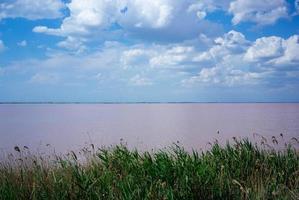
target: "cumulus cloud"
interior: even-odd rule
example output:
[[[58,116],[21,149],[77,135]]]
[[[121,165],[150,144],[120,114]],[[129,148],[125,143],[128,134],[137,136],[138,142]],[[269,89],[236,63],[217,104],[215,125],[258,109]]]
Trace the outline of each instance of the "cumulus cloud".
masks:
[[[252,85],[257,84],[259,79],[262,77],[261,74],[254,72],[247,72],[240,70],[242,69],[237,69],[229,68],[221,66],[215,66],[217,67],[208,68],[204,68],[196,75],[184,80],[182,80],[182,84],[185,86],[191,86],[195,84],[208,84],[206,85],[212,84],[229,86],[242,85]]]
[[[143,1],[137,0],[128,0],[126,1],[118,1],[118,5],[116,10],[126,9],[126,12],[116,12],[117,21],[123,26],[127,26],[139,28],[160,28],[168,25],[173,18],[173,15],[175,11],[175,5],[180,7],[182,3],[176,3],[170,0],[153,1],[147,0]]]
[[[278,19],[288,17],[288,10],[287,3],[283,0],[268,0],[256,1],[240,0],[236,0],[230,3],[229,12],[234,15],[233,16],[232,23],[236,25],[242,22],[252,22],[256,23],[260,25],[266,25],[275,23]]]
[[[119,0],[113,1],[105,0],[101,1],[95,0],[88,0],[84,1],[78,0],[74,0],[67,4],[67,8],[69,9],[70,15],[65,18],[59,28],[54,28],[43,26],[38,26],[34,27],[33,32],[42,33],[65,37],[67,41],[70,38],[80,38],[81,42],[83,38],[88,39],[93,38],[97,38],[100,32],[102,37],[111,37],[121,32],[127,37],[134,38],[138,37],[143,39],[162,40],[170,40],[175,41],[195,38],[200,33],[205,33],[211,35],[217,35],[221,30],[221,26],[215,23],[203,20],[205,13],[195,8],[190,9],[189,7],[195,0],[186,1],[168,0],[155,1],[147,0]],[[58,45],[62,47],[67,45]]]
[[[197,14],[199,19],[203,19],[210,13],[220,10],[229,13],[233,15],[232,22],[235,26],[236,25],[243,22],[251,22],[255,23],[259,25],[263,25],[274,24],[278,19],[290,17],[290,14],[288,8],[288,3],[284,0],[266,0],[258,1],[236,0],[221,0],[217,1],[209,0],[202,0],[197,2],[193,2],[188,9],[190,11],[195,11]],[[298,11],[298,0],[295,0],[295,7]]]
[[[174,69],[183,70],[188,66],[194,65],[192,59],[196,51],[193,46],[173,44],[174,45],[153,45],[145,47],[146,46],[133,47],[132,49],[126,50],[122,53],[121,62],[122,66],[126,69],[136,67],[142,68],[146,67],[156,69],[154,68],[165,69]]]
[[[194,48],[191,46],[180,46],[176,45],[178,46],[173,46],[157,55],[152,57],[150,60],[150,64],[152,67],[167,68],[175,67],[176,69],[179,65],[182,69],[186,63],[191,61],[191,59],[190,59],[194,54]]]
[[[151,56],[156,53],[154,52],[156,51],[149,50],[144,47],[137,47],[127,50],[125,50],[122,54],[121,59],[121,63],[124,69],[126,69],[134,67],[142,67],[142,65],[147,65]]]
[[[199,53],[193,60],[197,62],[203,63],[216,64],[226,56],[228,56],[244,52],[246,50],[250,43],[245,37],[242,33],[232,30],[227,33],[226,33],[221,37],[219,37],[214,40],[214,44],[209,50],[202,52]]]
[[[0,3],[0,20],[6,18],[19,18],[17,17],[25,18],[30,20],[45,19],[53,19],[62,17],[63,15],[62,11],[65,7],[64,3],[60,0],[16,0],[8,1],[4,0],[4,2]]]
[[[137,86],[148,86],[153,84],[151,80],[148,78],[144,77],[139,74],[138,74],[134,76],[129,80],[129,83],[134,85]]]
[[[42,26],[34,27],[35,32],[66,36],[70,34],[79,34],[84,35],[89,33],[92,28],[102,29],[109,28],[113,22],[117,22],[121,25],[126,26],[130,26],[138,28],[159,28],[164,26],[169,22],[172,17],[172,13],[173,7],[168,0],[154,1],[124,0],[111,1],[105,0],[101,1],[95,0],[88,0],[84,1],[78,0],[74,0],[67,4],[67,6],[70,11],[70,16],[65,18],[60,28],[56,29],[49,28]]]
[[[291,76],[285,76],[292,71],[295,72],[299,70],[299,38],[296,34],[287,39],[273,36],[259,38],[253,43],[247,40],[243,34],[235,31],[231,31],[216,39],[215,38],[215,43],[209,50],[198,53],[200,54],[192,59],[196,62],[198,66],[202,66],[197,74],[182,80],[182,84],[186,86],[195,85],[202,85],[214,84],[231,86],[236,85],[266,83],[274,77],[280,77],[280,81],[286,81]],[[292,65],[292,69],[288,67]]]
[[[252,68],[247,62],[242,59],[244,52],[236,51],[237,52],[232,52],[218,58],[217,61],[204,63],[203,67],[199,68],[199,72],[193,75],[182,80],[181,82],[183,86],[191,87],[194,86],[208,86],[212,85],[227,86],[231,87],[241,85],[253,85],[257,84],[267,76],[261,72],[256,72],[254,68]],[[212,47],[209,51],[216,47]]]
[[[244,57],[245,60],[252,62],[256,62],[269,64],[273,66],[278,65],[282,65],[286,66],[293,65],[299,65],[299,35],[294,35],[286,39],[274,36],[258,38],[254,43],[247,51]]]
[[[70,12],[70,16],[66,17],[63,21],[61,27],[57,29],[54,29],[43,26],[38,26],[33,29],[34,32],[51,34],[52,35],[68,36],[72,34],[80,35],[89,33],[89,28],[95,27],[102,28],[110,24],[110,19],[109,15],[110,15],[109,9],[113,8],[109,5],[109,1],[105,0],[104,1],[92,0],[80,1],[82,0],[74,0],[67,4],[67,8],[68,8]]]
[[[245,39],[245,37],[242,33],[232,30],[227,33],[225,33],[223,37],[219,37],[215,39],[215,43],[219,46],[220,46],[232,52],[239,52],[243,51],[246,46],[248,45],[249,41]]]
[[[279,37],[273,36],[269,37],[266,37],[258,38],[254,43],[247,51],[245,55],[245,59],[249,61],[260,61],[265,59],[269,59],[283,55],[283,49],[282,45],[283,39]]]
[[[90,53],[81,54],[74,56],[65,51],[48,54],[48,58],[43,60],[27,60],[9,67],[11,69],[17,68],[17,72],[25,70],[24,66],[35,67],[35,71],[41,72],[32,76],[32,82],[43,82],[55,80],[55,73],[64,76],[68,75],[68,79],[75,79],[79,76],[81,82],[96,81],[106,85],[119,85],[116,87],[157,85],[162,84],[169,83],[191,87],[195,87],[201,85],[209,86],[214,85],[234,87],[240,85],[248,85],[267,84],[278,77],[284,83],[291,79],[295,76],[290,76],[291,72],[299,71],[298,66],[298,36],[295,35],[287,39],[276,37],[262,37],[252,42],[247,39],[242,33],[232,30],[215,39],[207,49],[198,48],[196,41],[171,44],[138,44],[127,45],[114,41],[108,41],[104,43],[102,48]]]
[[[84,40],[80,39],[82,38],[71,37],[73,36],[68,36],[66,39],[58,43],[57,46],[73,51],[77,52],[75,53],[80,53],[86,50],[86,46],[84,44]]]
[[[295,36],[292,36],[286,40],[283,40],[282,47],[283,45],[284,52],[283,56],[281,56],[269,62],[272,62],[277,65],[293,65],[298,67],[299,63],[299,36],[297,35],[293,35]]]

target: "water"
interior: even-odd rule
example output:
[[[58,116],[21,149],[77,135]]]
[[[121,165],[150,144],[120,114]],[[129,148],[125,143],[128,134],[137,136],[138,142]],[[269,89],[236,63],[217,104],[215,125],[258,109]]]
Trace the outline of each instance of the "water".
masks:
[[[28,146],[32,149],[44,148],[48,144],[58,152],[81,149],[87,143],[93,143],[97,146],[119,144],[122,139],[130,147],[147,150],[161,148],[178,141],[187,149],[204,149],[210,141],[217,139],[223,142],[234,137],[252,137],[253,132],[266,136],[278,135],[283,132],[285,138],[299,137],[299,104],[207,104],[200,104],[31,104],[0,104],[0,148],[4,151],[12,151],[15,145]]]

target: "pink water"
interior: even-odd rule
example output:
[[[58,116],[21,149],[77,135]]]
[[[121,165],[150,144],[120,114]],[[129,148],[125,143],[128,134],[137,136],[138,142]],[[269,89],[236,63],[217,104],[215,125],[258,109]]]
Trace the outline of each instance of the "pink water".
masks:
[[[115,144],[119,144],[122,138],[129,146],[147,150],[165,147],[178,140],[186,149],[204,149],[208,142],[217,139],[223,142],[234,136],[241,137],[252,137],[253,132],[266,136],[284,134],[285,138],[299,137],[299,104],[223,104],[201,104],[37,104],[27,105],[23,104],[15,105],[4,104],[0,105],[0,149],[5,151],[12,150],[15,145],[28,146],[32,149],[40,148],[48,144],[57,151],[62,152],[72,149],[76,150],[91,142],[98,146]]]

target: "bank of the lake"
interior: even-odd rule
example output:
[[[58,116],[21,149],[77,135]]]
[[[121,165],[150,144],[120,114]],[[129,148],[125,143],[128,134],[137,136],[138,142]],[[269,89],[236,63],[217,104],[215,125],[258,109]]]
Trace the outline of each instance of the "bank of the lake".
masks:
[[[14,157],[9,157],[10,161],[2,161],[0,168],[0,199],[137,199],[299,199],[299,152],[290,144],[299,142],[295,137],[282,150],[274,150],[277,141],[274,136],[271,141],[261,138],[261,142],[257,145],[247,140],[236,140],[232,143],[222,146],[217,143],[213,143],[208,151],[202,152],[195,151],[191,152],[185,151],[179,144],[175,144],[171,147],[153,152],[142,152],[130,150],[124,145],[98,149],[92,145],[83,149],[78,153],[72,152],[65,156],[52,155],[52,159],[35,154],[31,154],[26,147],[16,147]]]

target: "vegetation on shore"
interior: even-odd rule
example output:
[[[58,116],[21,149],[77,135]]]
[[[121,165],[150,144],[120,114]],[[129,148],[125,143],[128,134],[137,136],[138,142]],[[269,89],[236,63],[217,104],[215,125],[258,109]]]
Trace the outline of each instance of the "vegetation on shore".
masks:
[[[266,141],[262,139],[262,145],[255,145],[247,139],[239,140],[234,139],[234,142],[223,146],[216,142],[212,144],[210,149],[204,152],[188,152],[176,143],[170,148],[153,152],[140,152],[136,150],[130,150],[123,144],[113,147],[101,149],[97,149],[92,145],[77,154],[73,152],[65,156],[52,156],[56,159],[47,159],[30,154],[27,148],[14,147],[19,158],[11,158],[9,162],[0,162],[0,199],[113,199],[214,199],[299,199],[299,152],[289,144],[282,150],[274,150],[265,146]],[[275,136],[270,144],[276,144]],[[295,137],[294,141],[298,142]],[[80,160],[84,157],[84,161]]]

